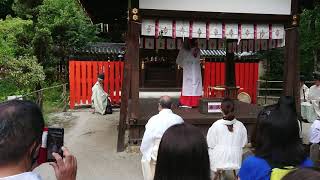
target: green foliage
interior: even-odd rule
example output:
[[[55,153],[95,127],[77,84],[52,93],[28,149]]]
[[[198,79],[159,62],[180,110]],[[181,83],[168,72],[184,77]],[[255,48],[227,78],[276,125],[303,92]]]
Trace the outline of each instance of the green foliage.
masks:
[[[13,81],[16,85],[16,86],[20,88],[31,89],[35,88],[36,84],[40,83],[44,81],[45,77],[43,70],[43,67],[37,63],[37,59],[34,57],[26,56],[22,56],[17,58],[3,57],[1,58],[2,60],[0,64],[4,72],[3,77],[3,79]]]
[[[43,4],[39,8],[39,14],[38,19],[37,28],[42,29],[48,29],[51,33],[52,38],[55,49],[55,54],[59,56],[63,56],[67,55],[69,51],[75,48],[80,47],[88,43],[96,40],[96,36],[95,27],[91,23],[89,19],[76,1],[72,0],[44,0]]]
[[[301,42],[300,40],[301,66],[301,72],[302,72],[310,78],[314,69],[314,56],[313,51],[318,51],[318,52],[319,54],[320,41],[320,5],[318,2],[314,10],[304,10],[301,16],[300,32],[300,36]]]
[[[31,49],[31,45],[27,42],[31,40],[30,39],[28,30],[30,29],[32,25],[32,21],[28,20],[23,20],[19,18],[15,18],[9,17],[5,20],[0,20],[0,57],[1,55],[10,56],[16,56],[29,54]]]

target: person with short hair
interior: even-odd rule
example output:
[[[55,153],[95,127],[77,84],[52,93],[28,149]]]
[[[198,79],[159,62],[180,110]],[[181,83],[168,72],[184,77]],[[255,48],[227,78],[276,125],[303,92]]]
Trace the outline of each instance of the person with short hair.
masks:
[[[145,180],[153,180],[154,172],[155,165],[157,161],[157,153],[160,141],[165,131],[170,127],[176,124],[180,124],[184,122],[182,118],[172,112],[171,108],[173,103],[171,97],[167,96],[162,96],[159,101],[158,107],[159,113],[150,118],[148,122],[145,127],[145,131],[143,137],[140,149],[143,155],[141,161],[142,165],[142,169],[143,175]]]
[[[277,104],[265,107],[258,115],[256,125],[252,139],[252,145],[254,148],[254,155],[246,158],[243,162],[238,175],[241,180],[270,180],[274,168],[275,169],[283,169],[289,167],[312,167],[313,163],[307,155],[299,135],[299,126],[297,122],[297,115],[295,107],[295,101],[293,97],[285,96],[279,98],[279,100]]]
[[[99,74],[98,77],[98,79],[94,86],[92,88],[92,98],[91,96],[92,104],[93,109],[94,107],[94,112],[97,112],[103,115],[107,114],[107,107],[111,106],[111,101],[108,94],[105,92],[103,87],[104,81],[104,74]]]
[[[319,180],[320,178],[320,170],[315,168],[300,168],[298,169],[293,171],[286,175],[282,180]]]
[[[239,121],[235,118],[234,111],[235,106],[233,100],[226,98],[221,102],[221,108],[223,115],[223,119],[218,120],[212,124],[208,131],[207,136],[207,142],[208,144],[211,170],[214,174],[215,177],[219,177],[225,170],[236,170],[240,169],[242,158],[243,149],[247,142],[247,131],[243,123]]]
[[[210,180],[210,165],[209,161],[208,150],[206,140],[200,130],[192,125],[185,123],[172,126],[166,130],[161,140],[158,152],[158,156],[155,173],[154,180]]]
[[[38,166],[36,162],[38,157],[39,151],[41,145],[42,133],[44,126],[44,121],[42,113],[39,107],[35,104],[29,101],[15,100],[0,103],[0,180],[41,180],[41,177],[35,173],[31,172],[34,168]],[[56,162],[50,163],[53,167],[56,175],[57,180],[76,180],[77,164],[76,158],[65,148],[63,148],[64,155],[63,159],[58,153],[52,153],[56,160]]]

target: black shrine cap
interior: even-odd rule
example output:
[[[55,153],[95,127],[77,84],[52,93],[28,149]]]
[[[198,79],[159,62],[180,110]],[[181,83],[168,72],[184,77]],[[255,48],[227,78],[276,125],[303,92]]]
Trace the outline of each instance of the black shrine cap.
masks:
[[[300,76],[300,81],[304,81],[302,82],[306,81],[306,77],[302,74]]]
[[[98,79],[104,80],[104,74],[102,73],[98,75]]]

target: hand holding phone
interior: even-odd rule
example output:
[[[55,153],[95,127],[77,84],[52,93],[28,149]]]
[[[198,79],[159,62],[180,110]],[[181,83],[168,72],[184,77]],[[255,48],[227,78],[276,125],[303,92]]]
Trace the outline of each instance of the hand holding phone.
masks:
[[[52,162],[56,161],[55,157],[51,154],[55,153],[59,154],[62,158],[63,157],[63,153],[62,149],[64,142],[64,129],[62,128],[48,128],[47,146],[47,162]]]

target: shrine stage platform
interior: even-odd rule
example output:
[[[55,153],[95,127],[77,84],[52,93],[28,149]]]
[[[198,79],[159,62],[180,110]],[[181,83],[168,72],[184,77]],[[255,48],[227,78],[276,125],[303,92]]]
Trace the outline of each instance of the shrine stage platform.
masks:
[[[158,113],[158,99],[154,98],[144,98],[139,100],[139,118],[134,121],[129,121],[130,127],[130,132],[129,144],[140,144],[141,142],[147,121],[154,115]],[[204,114],[200,113],[198,108],[183,108],[177,107],[178,99],[174,98],[174,104],[173,111],[184,119],[185,122],[192,124],[200,128],[202,132],[203,132],[205,136],[209,128],[214,122],[222,118],[222,113],[214,114]],[[235,101],[235,114],[237,119],[244,123],[247,129],[249,139],[250,139],[252,131],[255,127],[256,121],[257,116],[262,107],[257,105],[244,103],[239,101]]]

